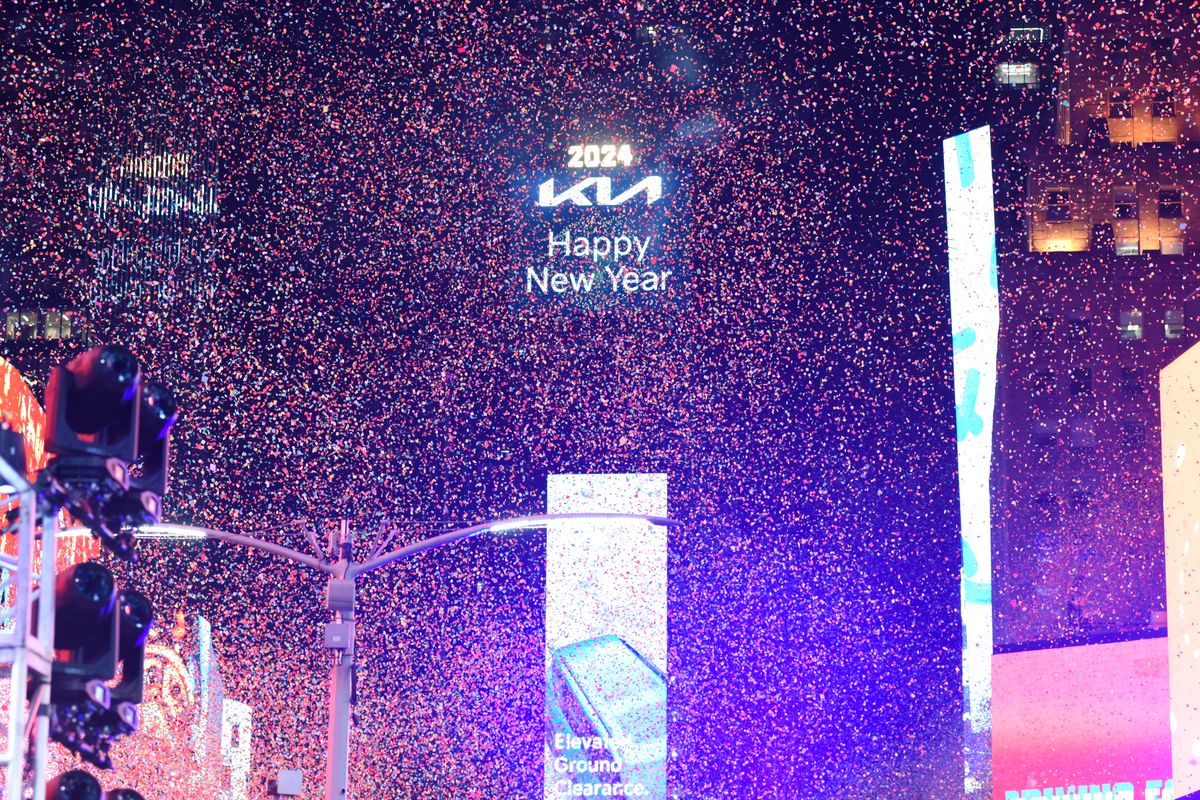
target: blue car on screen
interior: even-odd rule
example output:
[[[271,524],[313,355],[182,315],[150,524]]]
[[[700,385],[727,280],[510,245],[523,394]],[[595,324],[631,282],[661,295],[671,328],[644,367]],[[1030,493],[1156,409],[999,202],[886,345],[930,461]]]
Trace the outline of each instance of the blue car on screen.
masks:
[[[597,796],[626,796],[662,800],[666,799],[666,680],[662,672],[620,637],[609,634],[558,648],[552,654],[548,668],[546,709],[547,781],[550,797]]]

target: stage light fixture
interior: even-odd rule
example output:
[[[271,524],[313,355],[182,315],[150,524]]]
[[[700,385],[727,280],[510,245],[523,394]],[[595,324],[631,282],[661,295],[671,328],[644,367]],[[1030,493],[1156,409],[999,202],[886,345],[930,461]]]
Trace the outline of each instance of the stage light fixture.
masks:
[[[113,765],[108,754],[115,739],[134,733],[139,727],[138,705],[144,696],[144,646],[154,617],[151,603],[140,591],[119,590],[109,570],[96,562],[85,562],[66,569],[56,580],[55,648],[63,653],[54,661],[50,697],[51,704],[50,737],[86,761],[105,770]],[[105,683],[117,675],[117,663],[121,664],[121,678],[112,688]]]
[[[71,770],[57,776],[46,785],[46,800],[101,800],[103,795],[100,785],[96,778],[82,770]]]
[[[132,789],[126,788],[121,788],[109,792],[105,794],[105,800],[144,800],[143,796],[138,792]]]
[[[112,690],[112,699],[116,702],[140,703],[143,699],[144,681],[144,662],[145,644],[153,623],[154,612],[150,600],[141,592],[127,589],[120,592],[120,654],[122,680]]]
[[[166,386],[156,382],[143,382],[140,394],[141,405],[138,420],[136,463],[130,475],[128,489],[113,495],[105,504],[103,529],[111,534],[111,541],[105,543],[121,558],[132,558],[134,539],[129,529],[159,524],[162,517],[162,495],[166,493],[170,455],[169,432],[177,417],[177,407],[172,393]]]
[[[46,392],[46,450],[61,456],[79,455],[118,458],[128,464],[135,459],[139,408],[140,366],[130,351],[119,345],[107,345],[89,350],[77,356],[66,365],[52,369]]]
[[[47,419],[46,450],[55,455],[46,471],[51,479],[50,502],[64,508],[118,557],[130,561],[134,554],[134,536],[128,529],[157,524],[162,519],[162,496],[166,493],[170,455],[169,434],[178,414],[173,392],[159,382],[142,381],[139,364],[129,350],[114,344],[87,351],[52,371],[46,394]]]
[[[56,578],[55,649],[72,651],[70,661],[62,662],[65,666],[86,663],[87,667],[72,671],[94,677],[111,678],[115,671],[116,638],[117,632],[113,618],[118,596],[116,582],[111,572],[99,562],[85,562],[73,565],[59,574]],[[97,658],[106,657],[104,650],[109,650],[113,661],[112,668],[101,675],[95,674]]]

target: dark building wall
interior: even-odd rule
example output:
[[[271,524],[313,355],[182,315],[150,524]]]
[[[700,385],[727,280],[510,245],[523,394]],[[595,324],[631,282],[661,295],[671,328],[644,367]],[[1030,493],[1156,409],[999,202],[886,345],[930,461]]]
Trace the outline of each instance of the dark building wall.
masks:
[[[1002,23],[998,59],[1038,59],[1042,81],[1037,87],[999,87],[994,117],[997,145],[998,267],[1001,298],[1001,329],[994,479],[996,642],[1000,645],[1149,627],[1152,613],[1163,609],[1162,514],[1157,372],[1196,339],[1200,329],[1188,299],[1197,287],[1195,176],[1199,165],[1188,88],[1198,72],[1190,53],[1196,38],[1173,11],[1130,3],[1122,14],[1105,5],[1065,5],[1035,8]],[[1052,41],[1015,55],[1002,44],[1006,26],[1044,20]],[[1111,105],[1113,87],[1130,87],[1138,142],[1126,141],[1124,110]],[[1154,119],[1153,92],[1173,86],[1176,116]],[[1180,189],[1180,209],[1170,209],[1170,193]],[[1169,40],[1173,58],[1161,55]]]

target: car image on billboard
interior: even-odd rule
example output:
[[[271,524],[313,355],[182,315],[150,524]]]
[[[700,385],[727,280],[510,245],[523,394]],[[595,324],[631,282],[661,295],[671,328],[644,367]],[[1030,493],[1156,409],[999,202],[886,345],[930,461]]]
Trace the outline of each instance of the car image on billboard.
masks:
[[[546,714],[548,776],[547,797],[629,796],[660,800],[666,799],[666,681],[663,673],[619,636],[609,634],[554,649],[548,670]]]

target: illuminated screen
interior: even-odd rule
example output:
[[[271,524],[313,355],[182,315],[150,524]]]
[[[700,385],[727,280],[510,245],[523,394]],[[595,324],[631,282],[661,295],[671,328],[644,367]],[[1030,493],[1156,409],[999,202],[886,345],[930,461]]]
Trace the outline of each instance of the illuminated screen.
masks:
[[[44,414],[40,404],[16,367],[0,357],[0,422],[6,422],[25,439],[26,473],[31,476],[46,463],[43,444]]]
[[[968,795],[985,789],[989,769],[992,685],[991,492],[992,441],[999,321],[990,132],[986,126],[943,141],[944,156],[957,438],[962,540],[961,610],[963,629],[963,656],[962,669],[966,715],[964,751]]]
[[[1162,427],[1162,471],[1163,479],[1167,614],[1170,673],[1170,720],[1171,764],[1178,795],[1200,790],[1200,664],[1200,606],[1196,601],[1195,589],[1200,579],[1200,407],[1196,399],[1200,384],[1200,349],[1193,346],[1161,371],[1160,384]]]
[[[546,547],[546,798],[617,795],[667,800],[667,530],[661,526],[599,522],[557,522],[548,527]],[[547,483],[548,513],[612,512],[667,515],[667,475],[611,475],[551,475]]]
[[[615,308],[628,304],[656,306],[685,298],[689,276],[687,198],[691,189],[668,168],[655,166],[656,159],[647,141],[636,148],[627,141],[567,141],[563,153],[550,153],[551,169],[532,172],[513,183],[519,209],[515,256],[520,269],[518,306],[534,301],[551,301],[582,308]]]
[[[1073,800],[1150,800],[1173,797],[1167,737],[1167,639],[1158,637],[1129,641],[996,654],[993,661],[992,737],[994,796],[1000,800],[1025,800],[1029,798],[1061,798]]]

